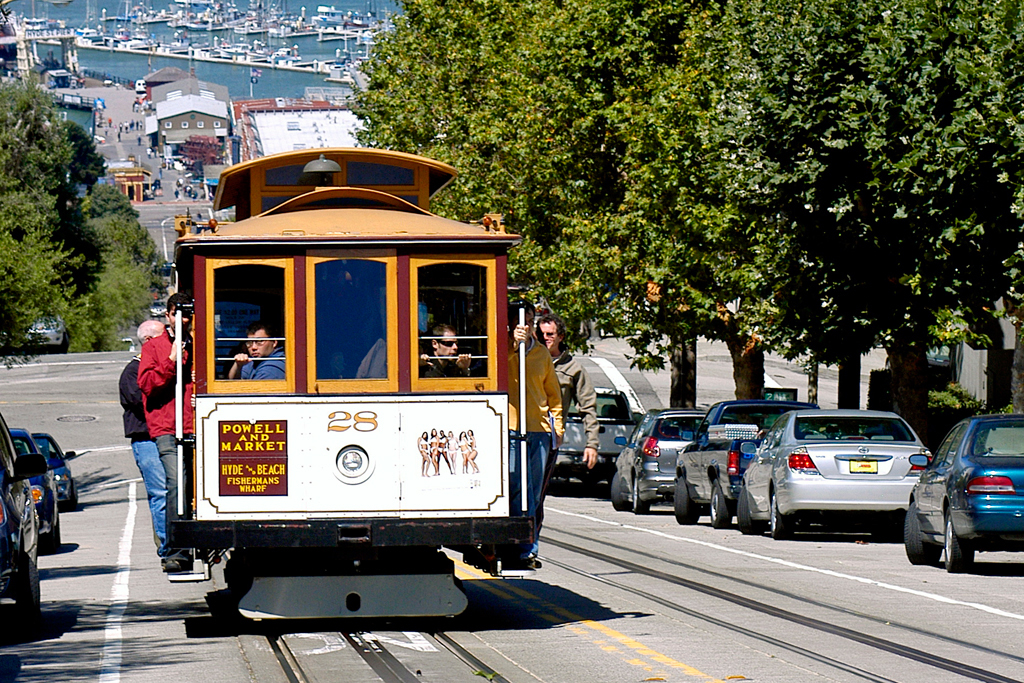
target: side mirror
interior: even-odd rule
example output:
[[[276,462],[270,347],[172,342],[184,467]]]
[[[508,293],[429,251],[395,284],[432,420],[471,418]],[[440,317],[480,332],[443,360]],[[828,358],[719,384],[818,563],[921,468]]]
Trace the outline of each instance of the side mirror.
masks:
[[[625,437],[621,436],[617,436],[614,440],[614,443],[619,446],[624,447],[627,445],[627,441]]]
[[[64,454],[64,458],[67,462],[67,460],[71,460],[78,457],[80,455],[75,451],[66,451]]]
[[[19,480],[42,475],[46,473],[47,469],[47,460],[43,455],[36,453],[28,453],[17,457],[14,463],[14,478]]]
[[[694,432],[691,430],[684,430],[681,434],[682,440],[692,441],[694,437]]]
[[[755,443],[749,441],[741,443],[740,448],[741,452],[747,456],[751,456],[756,453],[757,447]]]
[[[909,461],[912,466],[924,467],[928,466],[930,461],[927,455],[921,454],[910,455]]]

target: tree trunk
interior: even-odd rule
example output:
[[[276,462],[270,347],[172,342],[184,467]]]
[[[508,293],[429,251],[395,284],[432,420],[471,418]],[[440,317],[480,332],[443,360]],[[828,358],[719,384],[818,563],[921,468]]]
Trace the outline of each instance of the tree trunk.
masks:
[[[736,399],[759,399],[763,398],[764,382],[764,353],[756,337],[740,335],[726,342],[732,358]]]
[[[860,409],[860,403],[861,359],[859,354],[853,353],[844,362],[839,365],[838,378],[838,395],[837,406],[841,409]]]
[[[1011,374],[1011,392],[1013,413],[1024,413],[1024,339],[1022,339],[1022,322],[1020,318],[1014,318],[1015,342]]]
[[[891,393],[893,401],[893,410],[905,419],[930,448],[938,444],[928,444],[928,369],[925,345],[909,344],[897,342],[887,348],[891,374]]]
[[[671,356],[671,378],[669,402],[672,408],[694,408],[696,404],[696,339],[684,341],[673,340]]]
[[[806,369],[808,377],[807,388],[807,402],[817,404],[818,402],[818,390],[819,364],[816,362],[809,362]]]

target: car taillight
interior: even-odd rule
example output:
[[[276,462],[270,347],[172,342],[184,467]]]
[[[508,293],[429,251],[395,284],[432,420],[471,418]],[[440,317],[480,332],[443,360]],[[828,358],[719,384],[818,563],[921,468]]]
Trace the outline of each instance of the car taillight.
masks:
[[[1017,493],[1011,479],[1004,476],[982,476],[971,479],[967,485],[966,492],[970,495],[1013,495]]]
[[[35,503],[39,503],[43,499],[44,495],[43,489],[38,486],[31,486],[30,490],[32,498]]]
[[[642,450],[643,454],[649,457],[657,458],[660,454],[660,450],[658,444],[658,440],[654,437],[648,437],[645,441]]]
[[[788,457],[788,466],[791,470],[809,472],[818,472],[806,449],[802,447],[792,450]]]
[[[727,473],[730,475],[739,475],[739,463],[741,455],[740,451],[734,450],[728,451],[727,468]]]

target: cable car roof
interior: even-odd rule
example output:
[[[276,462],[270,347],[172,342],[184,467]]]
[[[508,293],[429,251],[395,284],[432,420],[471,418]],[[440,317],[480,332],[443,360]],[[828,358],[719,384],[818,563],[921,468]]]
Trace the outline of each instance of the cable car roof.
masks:
[[[213,207],[217,211],[235,206],[237,220],[243,220],[267,207],[262,203],[264,199],[294,196],[314,189],[314,185],[305,184],[301,171],[305,164],[321,157],[339,164],[341,171],[334,175],[333,185],[371,188],[399,196],[417,198],[417,204],[424,209],[429,209],[429,198],[453,180],[457,174],[454,168],[444,163],[405,153],[367,148],[320,148],[281,153],[259,158],[231,166],[221,173]]]
[[[363,188],[329,187],[316,189],[293,198],[257,216],[236,222],[218,225],[215,230],[184,235],[178,241],[179,245],[229,243],[236,244],[240,241],[250,244],[265,242],[399,242],[503,242],[507,245],[518,243],[521,237],[507,233],[499,226],[489,228],[479,224],[469,224],[440,217],[388,193]]]

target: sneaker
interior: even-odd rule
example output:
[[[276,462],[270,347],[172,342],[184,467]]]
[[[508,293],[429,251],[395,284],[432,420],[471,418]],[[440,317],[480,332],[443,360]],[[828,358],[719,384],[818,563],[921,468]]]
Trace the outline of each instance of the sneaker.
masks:
[[[192,562],[188,560],[174,558],[164,559],[163,566],[163,571],[166,573],[180,573],[192,571]]]

